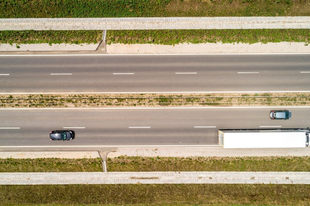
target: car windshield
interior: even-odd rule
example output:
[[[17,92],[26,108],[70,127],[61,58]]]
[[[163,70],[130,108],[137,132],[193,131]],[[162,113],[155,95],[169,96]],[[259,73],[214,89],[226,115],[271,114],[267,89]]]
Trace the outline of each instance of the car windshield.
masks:
[[[63,132],[62,135],[62,139],[64,140],[68,139],[67,138],[66,132]]]

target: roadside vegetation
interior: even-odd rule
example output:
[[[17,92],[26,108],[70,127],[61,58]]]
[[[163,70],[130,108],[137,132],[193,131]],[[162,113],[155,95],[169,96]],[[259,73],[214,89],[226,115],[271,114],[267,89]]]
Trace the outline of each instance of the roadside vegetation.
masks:
[[[40,0],[4,0],[0,2],[0,18],[65,18],[100,17],[183,17],[204,16],[208,17],[227,16],[310,16],[310,2],[307,0],[223,0],[147,0],[91,0],[84,1],[78,0],[56,0],[52,1]]]
[[[208,17],[229,16],[233,17],[250,16],[310,16],[310,2],[306,0],[266,0],[262,1],[250,0],[160,0],[116,0],[90,0],[86,1],[76,0],[56,0],[52,1],[32,0],[25,0],[21,1],[13,0],[0,1],[0,18],[74,18],[107,17],[200,17]],[[156,44],[173,45],[181,43],[214,43],[218,42],[229,43],[255,43],[260,42],[264,43],[273,42],[300,42],[309,43],[310,35],[309,29],[263,29],[259,30],[165,30],[135,31],[107,31],[107,44],[119,43],[126,44]],[[0,31],[0,44],[9,43],[23,44],[46,43],[52,44],[67,43],[71,44],[92,43],[98,43],[101,39],[102,35],[102,31]]]
[[[114,44],[118,43],[123,44],[150,44],[173,45],[183,43],[190,43],[194,44],[203,43],[247,43],[251,44],[256,43],[267,43],[271,42],[275,43],[282,42],[301,42],[306,44],[307,46],[310,41],[310,29],[259,29],[255,30],[247,29],[240,29],[234,30],[229,29],[225,30],[116,30],[112,31],[108,30],[106,38],[108,44]],[[0,31],[0,44],[32,44],[47,43],[51,45],[63,43],[72,44],[93,43],[95,44],[100,42],[102,38],[102,31],[38,31],[29,30],[25,31]]]
[[[71,44],[92,43],[96,44],[100,42],[102,38],[102,31],[87,31],[83,30],[69,31],[60,31],[56,30],[46,31],[42,31],[26,30],[24,31],[0,31],[0,44],[11,44],[15,43],[20,44],[36,44],[47,43],[51,45],[54,44],[59,44],[64,43]]]
[[[304,206],[309,205],[310,193],[310,185],[287,185],[241,184],[237,185],[219,184],[198,184],[158,185],[150,185],[139,184],[135,185],[35,185],[18,185],[14,186],[4,185],[0,185],[0,197],[1,205],[17,205],[21,206],[40,205],[54,206],[63,205],[93,205],[91,206],[106,205],[112,206],[121,205],[139,206],[150,205],[161,205],[166,206],[170,205],[185,206],[193,206],[191,205],[204,206],[208,205],[217,206],[240,206],[285,205]]]
[[[138,107],[169,106],[173,107],[180,106],[310,106],[310,93],[245,93],[226,93],[213,94],[90,94],[68,95],[45,94],[43,95],[0,95],[0,108],[57,108],[92,107]]]
[[[177,157],[135,157],[121,156],[114,158],[108,158],[106,162],[108,172],[159,171],[280,171],[278,172],[290,171],[295,172],[299,171],[310,172],[310,157],[189,157],[185,158]],[[0,172],[102,172],[103,170],[101,159],[72,159],[50,158],[26,159],[18,159],[9,158],[5,159],[0,159]]]
[[[181,206],[200,205],[224,206],[229,205],[233,206],[268,205],[308,205],[310,197],[309,189],[310,185],[238,184],[167,184],[163,185],[155,184],[132,184],[124,185],[0,185],[0,197],[1,205],[18,205],[22,206],[45,205],[49,206],[68,205],[90,205],[94,206],[103,205],[108,205],[112,206],[121,205],[130,205],[134,206],[151,205],[177,205]],[[108,158],[107,161],[108,172],[123,171],[241,171],[310,171],[310,157],[194,157],[186,158],[164,157],[132,157],[123,156],[115,158]],[[59,159],[55,158],[37,159],[0,159],[0,172],[102,172],[102,164],[100,159]]]
[[[143,30],[131,31],[127,30],[111,31],[107,31],[107,43],[110,44],[120,43],[123,44],[154,44],[173,45],[183,43],[190,43],[194,44],[203,43],[246,43],[250,44],[257,43],[264,43],[293,42],[302,42],[307,45],[310,41],[310,29],[255,29],[257,30],[249,29],[238,29],[234,30],[230,29],[225,29],[223,30]]]

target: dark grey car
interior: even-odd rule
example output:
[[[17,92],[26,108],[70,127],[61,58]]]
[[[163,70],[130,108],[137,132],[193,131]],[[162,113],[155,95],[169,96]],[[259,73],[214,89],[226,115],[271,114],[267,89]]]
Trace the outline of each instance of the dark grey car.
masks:
[[[290,119],[292,115],[290,111],[286,110],[274,110],[270,111],[270,117],[271,119],[280,120],[285,120]]]
[[[66,141],[73,140],[75,137],[75,132],[72,130],[54,130],[56,131],[51,131],[50,134],[50,140],[61,140]]]

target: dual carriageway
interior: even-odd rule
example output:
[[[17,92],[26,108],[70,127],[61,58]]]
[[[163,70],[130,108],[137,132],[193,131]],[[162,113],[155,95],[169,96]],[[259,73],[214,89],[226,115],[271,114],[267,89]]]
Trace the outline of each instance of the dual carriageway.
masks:
[[[305,54],[263,54],[255,55],[118,55],[78,56],[71,55],[65,56],[0,56],[0,94],[56,94],[67,93],[82,94],[119,93],[229,93],[294,92],[310,92],[310,56]],[[196,146],[217,145],[217,130],[233,128],[305,128],[310,126],[309,116],[310,112],[308,107],[288,107],[292,113],[292,118],[287,121],[281,121],[269,120],[269,110],[283,107],[232,107],[228,108],[220,107],[204,107],[184,108],[154,107],[152,108],[110,108],[18,109],[0,109],[0,127],[1,137],[0,141],[1,149],[13,149],[17,146],[26,147],[38,147],[43,146],[57,149],[59,145],[74,147],[82,146],[137,145],[163,145]],[[68,128],[76,130],[76,140],[68,142],[50,142],[48,136],[50,130]]]

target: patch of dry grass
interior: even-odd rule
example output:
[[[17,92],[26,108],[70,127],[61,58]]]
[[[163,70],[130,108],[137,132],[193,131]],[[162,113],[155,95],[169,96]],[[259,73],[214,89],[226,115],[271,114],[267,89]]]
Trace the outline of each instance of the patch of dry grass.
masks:
[[[307,93],[273,93],[239,94],[238,93],[230,94],[219,93],[217,94],[100,94],[78,95],[0,95],[0,108],[25,108],[64,107],[131,107],[137,106],[141,107],[164,106],[245,106],[310,106],[310,95]]]

